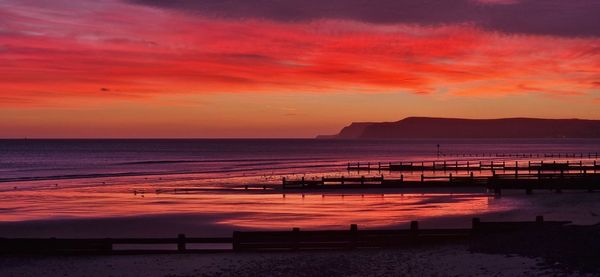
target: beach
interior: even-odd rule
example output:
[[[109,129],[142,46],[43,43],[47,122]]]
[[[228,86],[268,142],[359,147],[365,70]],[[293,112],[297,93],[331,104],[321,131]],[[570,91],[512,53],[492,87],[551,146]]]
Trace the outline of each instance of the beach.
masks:
[[[547,264],[541,259],[514,255],[475,253],[470,252],[465,245],[446,245],[442,246],[403,249],[386,249],[380,250],[258,253],[181,254],[165,255],[71,256],[49,257],[10,257],[0,260],[3,276],[9,277],[26,276],[148,276],[307,276],[595,276],[590,273],[567,270],[559,264]]]
[[[191,237],[231,237],[234,231],[311,230],[348,230],[351,224],[357,224],[359,230],[408,229],[411,221],[419,221],[419,228],[470,228],[473,217],[486,221],[532,221],[539,215],[550,221],[568,221],[578,225],[593,225],[600,222],[600,194],[580,191],[535,190],[531,196],[520,190],[508,190],[497,196],[481,188],[466,187],[413,189],[389,188],[338,189],[317,191],[282,190],[281,178],[317,178],[321,176],[390,176],[395,179],[402,173],[374,171],[366,172],[348,172],[344,166],[350,161],[421,160],[444,160],[431,152],[429,143],[411,141],[393,142],[386,141],[342,142],[339,148],[331,148],[331,141],[287,140],[109,141],[66,141],[2,142],[5,179],[0,182],[0,238],[175,238],[179,233]],[[566,267],[557,256],[545,256],[544,249],[531,253],[519,248],[505,249],[493,246],[474,248],[468,244],[453,244],[391,249],[362,249],[354,251],[324,251],[179,254],[167,255],[63,256],[3,256],[0,262],[4,276],[192,276],[386,276],[393,275],[442,276],[511,276],[584,275],[590,272],[585,266]],[[528,153],[579,151],[583,153],[598,151],[598,141],[520,140],[506,142],[469,140],[446,142],[447,148],[475,153],[490,153],[515,149]],[[422,172],[406,173],[406,178],[418,178]],[[213,147],[231,150],[220,152]],[[571,252],[566,258],[578,256]],[[519,246],[515,241],[506,245]]]
[[[100,0],[0,0],[0,277],[215,276],[600,276],[600,0],[428,0],[252,0]]]

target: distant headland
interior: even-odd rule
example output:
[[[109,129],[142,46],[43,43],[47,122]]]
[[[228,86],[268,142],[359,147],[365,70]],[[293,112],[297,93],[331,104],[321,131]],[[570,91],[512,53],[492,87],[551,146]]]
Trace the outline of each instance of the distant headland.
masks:
[[[337,135],[321,135],[316,137],[322,139],[399,139],[422,138],[600,138],[600,120],[568,119],[511,118],[493,119],[472,119],[417,117],[408,117],[399,121],[393,122],[363,122],[353,123],[343,128]]]

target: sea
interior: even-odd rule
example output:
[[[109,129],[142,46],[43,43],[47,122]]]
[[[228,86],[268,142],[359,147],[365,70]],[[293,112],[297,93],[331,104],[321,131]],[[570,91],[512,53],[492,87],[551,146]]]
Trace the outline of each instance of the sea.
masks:
[[[22,139],[0,141],[0,237],[38,237],[51,236],[86,237],[153,236],[172,235],[183,231],[193,235],[224,235],[236,230],[285,229],[296,227],[307,229],[340,229],[356,223],[362,228],[399,228],[416,219],[431,227],[468,226],[472,217],[494,220],[527,220],[539,215],[558,220],[569,220],[583,224],[600,223],[600,195],[592,193],[573,192],[558,194],[548,191],[537,192],[532,195],[516,192],[497,197],[485,191],[459,190],[431,191],[424,192],[380,189],[285,192],[280,189],[281,178],[319,178],[325,176],[373,176],[398,174],[390,171],[347,172],[347,163],[362,163],[415,162],[479,160],[495,160],[508,162],[534,160],[572,161],[595,160],[600,150],[600,139],[466,139],[354,140],[298,139],[98,139],[64,140]]]

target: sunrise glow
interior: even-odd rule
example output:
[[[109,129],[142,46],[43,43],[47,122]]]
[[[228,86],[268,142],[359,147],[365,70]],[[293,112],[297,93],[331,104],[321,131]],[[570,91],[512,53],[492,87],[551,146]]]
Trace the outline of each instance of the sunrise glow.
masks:
[[[289,1],[289,7],[259,4],[251,8],[241,0],[213,5],[180,1],[164,4],[159,1],[0,1],[0,137],[311,137],[320,133],[330,133],[353,121],[393,121],[412,115],[494,118],[507,116],[600,118],[600,40],[593,10],[598,2],[586,1],[588,7],[554,0],[563,18],[551,11],[542,18],[516,17],[529,23],[515,27],[508,18],[478,19],[477,12],[517,17],[518,9],[542,9],[531,1],[454,1],[465,9],[462,18],[450,18],[424,7],[412,7],[415,18],[395,18],[386,8],[408,9],[405,1],[387,1],[379,7],[364,8],[370,13],[354,13],[361,1],[333,1],[330,5],[341,10],[334,12],[311,1],[303,6],[307,11],[284,17],[300,1]]]

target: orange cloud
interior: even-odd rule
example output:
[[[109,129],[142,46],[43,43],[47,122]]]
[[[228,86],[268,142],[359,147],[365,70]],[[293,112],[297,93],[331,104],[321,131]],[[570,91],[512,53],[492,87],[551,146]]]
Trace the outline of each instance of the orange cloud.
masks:
[[[385,25],[335,20],[322,20],[305,23],[289,23],[255,20],[218,20],[114,2],[91,7],[87,16],[74,16],[67,11],[51,12],[44,9],[1,9],[0,14],[4,21],[0,36],[0,105],[13,106],[46,105],[62,106],[84,99],[126,99],[149,98],[167,94],[182,94],[266,92],[288,93],[301,92],[403,92],[425,94],[443,91],[451,95],[483,97],[535,93],[557,96],[585,95],[598,91],[597,81],[600,77],[600,38],[571,38],[493,33],[468,25],[453,25],[430,27],[400,24]]]

